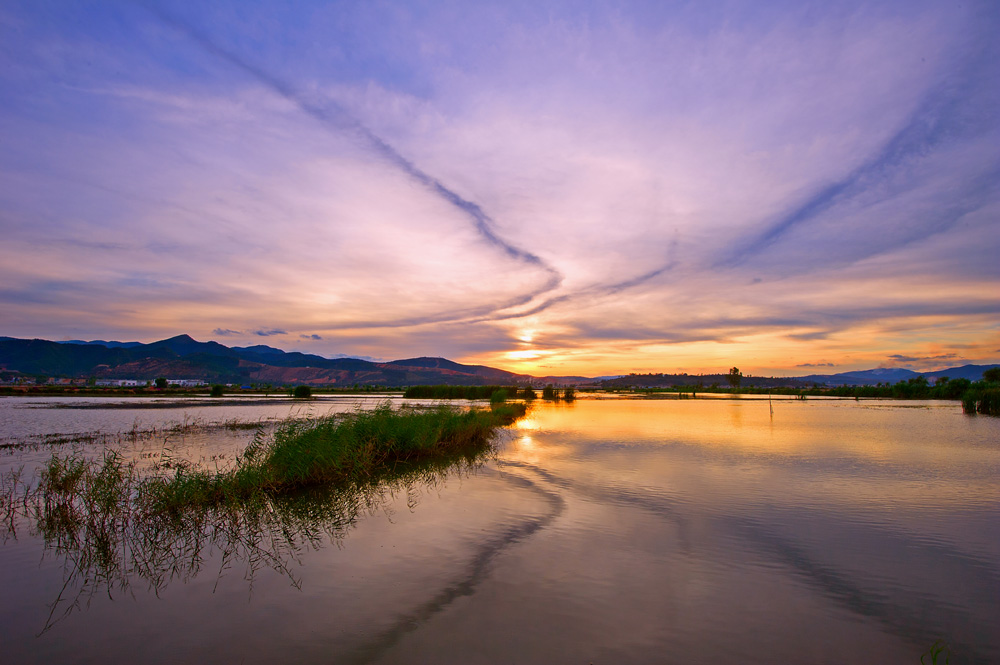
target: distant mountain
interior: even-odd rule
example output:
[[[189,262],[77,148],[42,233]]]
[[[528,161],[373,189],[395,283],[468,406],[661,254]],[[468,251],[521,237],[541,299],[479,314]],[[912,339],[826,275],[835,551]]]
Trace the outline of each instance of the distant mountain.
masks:
[[[428,357],[420,357],[393,361],[384,364],[384,366],[404,369],[409,372],[433,371],[440,372],[443,377],[449,377],[472,376],[480,378],[484,384],[500,384],[515,383],[535,379],[529,375],[521,375],[498,369],[480,365],[464,365],[444,358]],[[450,383],[450,381],[442,381],[442,383]]]
[[[255,346],[243,347],[232,347],[232,350],[239,352],[247,352],[262,355],[282,355],[286,353],[286,351],[265,345],[253,345]]]
[[[831,375],[810,375],[796,378],[800,380],[823,385],[837,386],[844,385],[875,385],[879,383],[887,383],[891,384],[922,376],[932,382],[937,379],[946,376],[951,379],[965,378],[971,381],[980,381],[984,371],[1000,365],[970,365],[927,372],[921,372],[900,368],[880,368],[869,370],[840,373]]]
[[[159,377],[205,380],[209,382],[332,385],[336,386],[373,385],[405,386],[423,384],[481,385],[521,383],[567,385],[598,383],[610,387],[726,384],[726,375],[640,374],[612,377],[549,376],[536,377],[481,365],[466,365],[440,357],[416,357],[385,362],[351,357],[326,358],[318,355],[286,351],[265,345],[229,347],[213,341],[199,342],[186,334],[151,343],[71,340],[64,342],[0,337],[0,369],[31,375],[83,378],[87,377],[149,380]],[[744,376],[743,385],[804,387],[818,384],[831,386],[889,384],[921,376],[933,381],[943,376],[980,381],[985,370],[999,365],[967,365],[922,373],[906,369],[883,368],[835,374],[780,378]]]
[[[484,366],[464,365],[442,358],[415,358],[383,363],[349,357],[327,358],[316,355],[285,351],[264,345],[231,348],[213,341],[200,342],[187,335],[177,336],[148,344],[111,342],[54,342],[37,339],[0,338],[0,368],[31,375],[133,379],[147,380],[163,377],[181,379],[199,379],[211,382],[332,385],[386,385],[399,386],[440,383],[460,385],[477,385],[526,382],[534,378]]]
[[[203,354],[211,356],[232,357],[239,357],[239,352],[235,350],[213,341],[205,342],[198,342],[185,333],[174,337],[142,346],[146,350],[168,349],[180,356],[188,356],[194,354]]]
[[[950,379],[964,378],[973,381],[978,381],[982,380],[984,372],[989,369],[1000,366],[1000,365],[968,365],[924,373],[922,374],[929,380],[934,380],[946,376]]]
[[[90,341],[76,340],[68,340],[57,342],[63,344],[94,345],[103,346],[109,348],[130,348],[143,345],[139,342],[124,342],[114,341],[94,340]],[[13,339],[11,338],[0,338],[1,339]]]

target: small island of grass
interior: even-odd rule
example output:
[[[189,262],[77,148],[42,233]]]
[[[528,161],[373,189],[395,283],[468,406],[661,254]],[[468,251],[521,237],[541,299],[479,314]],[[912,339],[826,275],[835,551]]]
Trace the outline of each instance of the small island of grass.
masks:
[[[366,482],[386,472],[397,472],[403,467],[431,459],[479,453],[492,442],[499,428],[509,425],[527,412],[524,404],[496,404],[487,409],[456,410],[445,406],[429,410],[393,410],[388,403],[374,409],[305,421],[288,421],[269,437],[256,436],[233,469],[215,472],[181,465],[173,474],[136,478],[131,468],[114,455],[106,455],[102,464],[90,463],[78,458],[53,456],[45,468],[38,489],[46,498],[45,503],[106,503],[108,488],[114,488],[115,502],[125,501],[144,514],[181,512],[188,508],[237,503],[265,496],[272,496],[311,486]]]

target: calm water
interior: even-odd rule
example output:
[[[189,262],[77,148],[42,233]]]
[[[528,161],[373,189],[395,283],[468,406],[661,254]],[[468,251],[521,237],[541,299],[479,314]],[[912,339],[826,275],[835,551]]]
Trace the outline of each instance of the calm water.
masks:
[[[506,438],[498,458],[477,469],[455,470],[396,485],[360,503],[322,494],[276,511],[290,520],[294,546],[263,548],[274,559],[235,555],[224,561],[218,540],[151,583],[148,577],[81,587],[70,562],[23,528],[0,548],[0,636],[5,662],[169,662],[498,663],[914,663],[937,638],[950,643],[953,663],[1000,663],[1000,419],[963,416],[956,402],[775,401],[773,417],[765,400],[579,400],[574,404],[539,404]],[[50,415],[53,432],[128,429],[136,418],[161,418],[160,411],[37,409],[27,415],[34,429]],[[202,445],[237,450],[251,434],[206,430],[185,445],[194,456]],[[27,409],[1,404],[3,437],[24,431]],[[32,463],[49,450],[7,450],[0,459],[3,468]],[[210,423],[235,417],[203,406],[197,415]],[[284,417],[284,404],[269,411],[249,418]]]

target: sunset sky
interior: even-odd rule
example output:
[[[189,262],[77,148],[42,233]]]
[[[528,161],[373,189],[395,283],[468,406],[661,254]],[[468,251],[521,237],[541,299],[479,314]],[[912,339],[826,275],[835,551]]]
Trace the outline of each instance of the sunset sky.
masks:
[[[0,14],[0,336],[150,341],[183,333],[232,346],[266,344],[287,350],[388,359],[427,355],[542,375],[724,371],[734,365],[754,375],[828,373],[881,366],[923,369],[1000,362],[1000,29],[998,2],[494,2],[165,2],[6,2]]]

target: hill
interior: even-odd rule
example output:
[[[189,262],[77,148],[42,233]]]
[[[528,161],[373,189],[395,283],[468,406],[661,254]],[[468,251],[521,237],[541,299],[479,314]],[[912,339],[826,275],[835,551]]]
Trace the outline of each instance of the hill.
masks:
[[[998,365],[969,365],[925,372],[918,372],[911,370],[899,368],[880,368],[869,370],[841,373],[830,375],[813,375],[798,377],[802,381],[824,385],[836,386],[847,385],[876,385],[880,383],[892,384],[921,376],[932,382],[943,377],[951,379],[965,378],[971,381],[978,381],[982,379],[983,372]]]
[[[176,379],[198,379],[210,382],[331,385],[336,386],[371,385],[405,386],[423,384],[482,385],[529,382],[534,378],[480,365],[465,365],[442,358],[415,358],[386,362],[377,362],[351,357],[326,358],[316,355],[284,351],[263,345],[231,348],[213,341],[201,343],[186,334],[148,344],[94,341],[53,342],[39,339],[0,338],[0,369],[27,375],[76,378],[151,380],[161,376]]]

